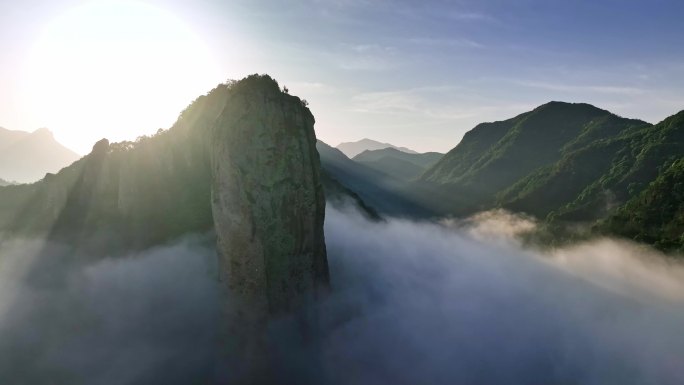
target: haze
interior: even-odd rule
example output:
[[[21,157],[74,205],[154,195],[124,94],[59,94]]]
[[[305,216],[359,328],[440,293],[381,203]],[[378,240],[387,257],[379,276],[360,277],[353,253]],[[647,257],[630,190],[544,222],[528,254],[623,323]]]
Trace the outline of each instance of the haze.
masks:
[[[291,342],[296,328],[288,318],[271,322],[270,345],[281,370],[278,383],[353,384],[403,383],[460,384],[680,384],[684,379],[680,358],[684,352],[684,337],[679,333],[684,316],[684,266],[664,263],[663,256],[628,243],[602,240],[546,253],[523,249],[513,236],[535,225],[526,219],[498,212],[482,215],[464,223],[441,225],[393,219],[385,222],[368,222],[350,207],[328,209],[325,226],[335,293],[322,304],[323,343],[318,350]],[[225,383],[221,375],[236,370],[224,362],[216,361],[218,290],[215,278],[215,256],[210,237],[194,236],[126,258],[98,260],[84,265],[51,262],[69,254],[70,247],[37,241],[12,241],[0,248],[1,267],[0,324],[0,375],[21,383],[51,383],[57,378],[72,384]]]

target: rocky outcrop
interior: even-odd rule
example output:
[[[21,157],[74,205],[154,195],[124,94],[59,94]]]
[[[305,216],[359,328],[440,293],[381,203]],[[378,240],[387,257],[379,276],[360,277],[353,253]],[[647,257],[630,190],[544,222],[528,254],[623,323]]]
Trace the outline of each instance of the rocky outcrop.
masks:
[[[329,279],[323,229],[325,201],[321,179],[320,164],[313,127],[314,117],[299,99],[282,92],[273,80],[263,77],[251,77],[232,87],[222,111],[211,130],[209,150],[212,175],[211,203],[214,223],[217,236],[220,274],[230,297],[225,310],[225,344],[229,355],[239,352],[237,356],[228,356],[242,372],[232,373],[232,382],[241,383],[272,382],[269,360],[269,344],[266,337],[267,324],[274,315],[295,314],[328,289]],[[302,319],[306,324],[312,319]]]
[[[282,91],[271,77],[255,75],[234,83],[220,85],[207,94],[199,97],[182,113],[172,128],[132,142],[113,143],[103,140],[95,144],[91,153],[68,167],[33,184],[0,187],[0,243],[4,236],[43,237],[74,245],[73,258],[113,256],[171,241],[190,233],[215,231],[221,278],[225,291],[221,340],[221,356],[230,372],[224,376],[232,383],[278,383],[269,354],[275,342],[268,339],[268,324],[276,317],[295,319],[302,344],[311,342],[316,320],[315,307],[304,306],[328,289],[329,279],[323,229],[325,202],[312,115],[300,99]]]
[[[323,231],[325,204],[320,175],[319,158],[315,146],[314,117],[298,98],[282,93],[275,82],[267,78],[253,78],[235,87],[228,98],[225,109],[218,119],[211,135],[212,197],[212,210],[218,241],[221,269],[233,295],[250,304],[251,310],[266,313],[286,312],[299,306],[328,285],[328,271]]]
[[[327,289],[329,279],[323,228],[325,205],[312,114],[300,99],[281,91],[276,81],[267,76],[254,75],[240,81],[221,85],[196,100],[183,112],[174,126],[151,137],[142,137],[135,142],[113,143],[103,140],[95,145],[92,152],[69,167],[34,184],[0,188],[0,233],[17,233],[53,237],[84,248],[95,238],[95,247],[87,253],[111,255],[118,249],[144,248],[174,239],[184,234],[215,229],[223,281],[227,284],[239,321],[261,324],[271,315],[294,311]]]

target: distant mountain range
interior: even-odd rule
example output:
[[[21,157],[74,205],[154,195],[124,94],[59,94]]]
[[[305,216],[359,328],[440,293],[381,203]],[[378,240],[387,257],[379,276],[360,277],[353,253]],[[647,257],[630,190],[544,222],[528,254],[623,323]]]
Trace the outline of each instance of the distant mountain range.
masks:
[[[425,216],[433,213],[428,213],[423,208],[401,193],[402,189],[406,186],[406,181],[379,170],[374,169],[361,162],[355,161],[349,158],[341,151],[319,140],[316,146],[320,156],[321,165],[326,176],[333,179],[346,189],[354,192],[354,199],[360,208],[367,212],[366,207],[371,207],[373,214],[376,210],[382,214],[397,216]],[[329,198],[333,192],[326,191]]]
[[[352,158],[361,153],[365,151],[372,150],[379,150],[389,148],[393,148],[398,150],[404,152],[412,154],[416,154],[418,153],[408,148],[395,146],[391,144],[387,143],[383,143],[373,140],[365,138],[355,142],[348,142],[340,143],[336,148],[343,152],[347,157]]]
[[[378,150],[367,150],[351,158],[355,161],[363,164],[370,168],[387,174],[401,180],[411,180],[419,176],[438,161],[444,154],[435,152],[421,153],[410,153],[391,147]]]
[[[37,181],[44,177],[46,173],[55,173],[79,159],[79,155],[57,142],[50,131],[46,129],[40,129],[31,133],[22,131],[17,131],[0,128],[0,179],[22,183],[28,183]]]
[[[480,124],[464,135],[462,141],[446,154],[409,154],[389,148],[362,152],[353,157],[355,165],[344,162],[337,162],[348,169],[363,167],[363,173],[356,172],[354,178],[338,170],[341,182],[357,192],[367,203],[384,213],[388,195],[394,198],[391,214],[410,215],[417,213],[438,216],[465,216],[479,211],[500,208],[531,215],[540,219],[553,238],[570,236],[559,229],[584,228],[584,234],[606,234],[622,236],[669,250],[684,250],[684,111],[670,117],[655,125],[640,120],[624,118],[588,104],[551,102],[507,120]],[[321,154],[324,169],[329,161]],[[402,211],[401,202],[408,203],[407,210]],[[382,187],[381,191],[374,190],[373,185]]]

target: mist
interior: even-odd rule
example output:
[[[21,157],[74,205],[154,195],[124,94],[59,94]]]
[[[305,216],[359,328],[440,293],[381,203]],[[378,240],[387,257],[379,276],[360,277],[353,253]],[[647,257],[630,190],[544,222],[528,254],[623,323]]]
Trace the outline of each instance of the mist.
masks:
[[[540,251],[522,246],[516,235],[534,228],[534,220],[501,212],[484,213],[465,221],[429,223],[395,219],[371,222],[352,209],[328,207],[325,227],[333,291],[317,308],[320,314],[320,338],[316,346],[296,346],[288,342],[289,319],[275,320],[270,330],[274,357],[283,373],[281,383],[384,384],[677,384],[684,383],[684,266],[646,247],[607,238],[551,251]],[[0,383],[139,384],[178,384],[219,382],[215,373],[232,370],[216,360],[220,299],[212,236],[196,236],[132,255],[104,258],[74,255],[67,246],[24,240],[5,242],[0,246]]]
[[[215,251],[209,237],[185,238],[175,244],[151,249],[141,253],[100,259],[78,254],[67,246],[39,241],[16,240],[3,243],[0,251],[0,383],[27,384],[144,384],[157,383],[186,384],[207,378],[212,369],[219,311],[218,285],[215,276]]]
[[[327,342],[327,362],[334,362],[336,383],[525,384],[681,384],[684,379],[684,268],[647,248],[614,240],[604,239],[546,253],[524,249],[514,236],[535,226],[530,219],[500,212],[482,214],[467,221],[434,224],[395,220],[373,223],[352,212],[331,211],[327,217],[326,228],[335,296],[333,309],[354,309],[356,314],[333,330]]]

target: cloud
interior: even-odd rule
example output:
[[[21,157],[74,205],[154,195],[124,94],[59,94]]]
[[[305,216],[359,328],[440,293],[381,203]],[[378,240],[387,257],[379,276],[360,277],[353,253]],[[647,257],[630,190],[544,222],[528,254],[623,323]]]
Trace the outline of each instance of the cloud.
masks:
[[[484,213],[466,220],[431,223],[392,219],[370,223],[355,211],[328,207],[325,227],[333,291],[316,309],[320,318],[317,343],[308,345],[297,339],[297,323],[287,319],[274,320],[269,329],[269,350],[278,383],[353,384],[403,383],[456,384],[562,384],[681,384],[684,379],[684,335],[680,332],[684,319],[684,267],[645,247],[605,239],[547,252],[525,249],[515,236],[534,228],[534,221],[501,211]],[[215,375],[218,368],[229,373],[237,368],[216,359],[219,308],[231,305],[220,298],[216,276],[216,258],[212,237],[191,237],[175,243],[119,258],[96,259],[73,255],[66,246],[34,241],[7,241],[0,246],[0,376],[3,383],[138,384],[220,383]]]
[[[421,125],[431,124],[430,120],[437,120],[441,122],[467,119],[475,121],[480,117],[495,113],[500,114],[507,111],[516,112],[531,108],[530,104],[509,103],[499,100],[483,98],[470,88],[457,86],[427,86],[421,87],[388,91],[360,93],[352,97],[352,110],[358,112],[393,115],[402,114],[413,119],[421,120]]]
[[[643,95],[646,91],[642,89],[634,87],[611,86],[607,85],[575,85],[556,83],[551,83],[531,81],[514,81],[513,83],[526,87],[555,91],[574,93],[597,93],[602,94],[631,95]]]
[[[472,48],[485,48],[485,45],[482,44],[470,39],[464,38],[430,38],[425,37],[421,38],[412,38],[407,41],[413,44],[424,46],[435,47],[440,47],[457,48],[461,47]]]
[[[396,67],[397,63],[396,56],[397,52],[394,47],[370,43],[364,44],[341,44],[337,50],[329,54],[331,61],[340,69],[351,71],[381,71],[390,69]]]
[[[498,20],[491,15],[482,13],[475,12],[453,11],[448,11],[445,16],[452,20],[465,21],[486,21],[493,22]]]
[[[13,241],[3,243],[0,252],[0,280],[3,289],[0,295],[0,382],[19,384],[135,384],[150,383],[185,384],[209,378],[213,366],[219,305],[215,275],[213,243],[201,238],[189,238],[173,245],[156,248],[134,255],[96,260],[83,256],[77,256],[66,246],[38,241]]]
[[[384,46],[377,44],[358,44],[354,45],[347,45],[352,51],[360,53],[391,53],[397,51],[393,47],[389,46]]]
[[[395,220],[384,223],[370,223],[354,214],[330,210],[328,214],[326,228],[333,272],[335,295],[332,302],[352,315],[333,329],[327,341],[326,358],[332,362],[336,383],[426,383],[441,384],[464,383],[500,384],[523,383],[641,384],[645,383],[676,384],[683,380],[684,337],[679,330],[684,317],[684,285],[682,264],[662,262],[661,255],[619,242],[604,240],[546,254],[523,249],[517,242],[506,236],[496,242],[469,231],[487,224],[501,229],[530,228],[527,219],[492,214],[472,220],[471,226],[459,227]]]
[[[307,95],[312,93],[321,94],[330,94],[339,90],[336,86],[325,83],[319,82],[303,82],[292,82],[285,85],[290,87],[292,93],[298,95]]]
[[[511,242],[521,237],[534,231],[537,227],[537,222],[535,218],[523,215],[511,213],[502,209],[497,209],[478,213],[468,218],[462,219],[449,218],[441,221],[441,223],[451,228],[462,231],[479,240],[484,241],[496,241]]]

